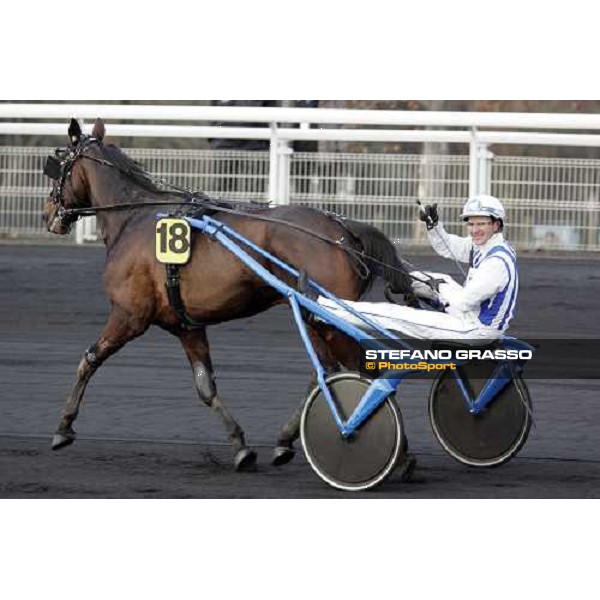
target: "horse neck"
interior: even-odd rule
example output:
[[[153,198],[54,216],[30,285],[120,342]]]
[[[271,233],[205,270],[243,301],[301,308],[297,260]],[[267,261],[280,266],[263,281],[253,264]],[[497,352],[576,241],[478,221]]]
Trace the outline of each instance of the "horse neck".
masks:
[[[127,204],[142,204],[158,199],[160,194],[148,191],[138,185],[128,181],[119,172],[110,172],[102,176],[99,170],[95,169],[93,174],[89,175],[89,191],[91,206],[95,208],[105,208]],[[96,217],[102,233],[102,239],[109,250],[121,235],[128,224],[140,218],[146,211],[133,210],[110,210],[98,212]]]

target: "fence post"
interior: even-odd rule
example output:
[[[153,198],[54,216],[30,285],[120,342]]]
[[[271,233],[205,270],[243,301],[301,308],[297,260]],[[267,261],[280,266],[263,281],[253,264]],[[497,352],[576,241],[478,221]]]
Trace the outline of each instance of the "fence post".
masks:
[[[471,139],[469,145],[469,186],[468,191],[469,199],[477,195],[478,181],[478,172],[477,149],[477,132],[476,128],[471,128]]]
[[[583,249],[588,250],[598,250],[599,235],[598,231],[600,206],[600,200],[596,191],[592,191],[588,197],[587,203],[587,231],[585,237],[585,244]]]
[[[80,218],[75,225],[75,238],[76,244],[80,245],[84,243],[85,233],[85,218]]]
[[[276,123],[271,123],[270,153],[269,172],[269,190],[268,197],[270,202],[274,204],[289,204],[290,176],[290,157],[292,153],[290,142],[279,137],[278,131]]]
[[[270,129],[271,135],[270,142],[269,181],[268,198],[271,203],[278,203],[277,197],[278,195],[278,161],[279,157],[278,146],[278,140],[277,123],[270,123]]]
[[[289,140],[279,140],[278,153],[278,167],[279,173],[278,175],[279,183],[278,187],[277,204],[289,204],[290,191],[291,161],[291,156],[293,153]]]
[[[480,143],[478,149],[478,160],[479,182],[479,193],[490,195],[491,193],[492,166],[494,154],[488,150],[487,144]]]
[[[469,174],[469,197],[471,198],[481,194],[491,194],[491,180],[493,153],[488,150],[487,144],[479,141],[476,128],[472,128],[471,132]]]

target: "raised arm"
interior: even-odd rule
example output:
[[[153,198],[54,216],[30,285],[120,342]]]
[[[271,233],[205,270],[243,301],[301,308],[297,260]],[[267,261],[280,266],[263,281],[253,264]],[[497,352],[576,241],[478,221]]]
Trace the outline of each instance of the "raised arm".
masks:
[[[470,237],[462,237],[446,232],[442,224],[438,223],[427,232],[429,240],[433,248],[439,255],[465,263],[469,262],[472,245],[472,241]]]
[[[470,255],[472,247],[472,241],[470,237],[462,237],[446,232],[443,226],[439,221],[439,217],[436,203],[429,205],[423,206],[418,202],[420,213],[419,217],[426,225],[429,240],[434,250],[440,255],[444,257],[467,263],[470,261]]]

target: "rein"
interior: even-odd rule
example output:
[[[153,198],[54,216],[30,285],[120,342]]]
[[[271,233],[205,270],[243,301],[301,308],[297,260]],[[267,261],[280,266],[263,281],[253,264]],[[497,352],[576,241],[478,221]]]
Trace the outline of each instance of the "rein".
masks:
[[[201,202],[197,202],[196,196],[192,195],[190,200],[182,201],[170,200],[120,204],[94,208],[85,208],[65,209],[65,215],[77,218],[81,216],[92,216],[100,212],[111,212],[145,208],[151,206],[177,206],[187,208],[206,208],[225,213],[282,225],[302,232],[326,243],[338,246],[351,255],[358,263],[362,272],[357,272],[363,280],[369,277],[369,269],[364,259],[368,259],[399,272],[403,271],[376,259],[365,255],[361,252],[345,244],[343,238],[336,240],[320,234],[308,228],[283,220],[263,215],[257,215],[241,210],[226,207],[201,197]]]
[[[64,209],[65,215],[77,218],[81,216],[94,216],[100,212],[106,212],[123,211],[135,209],[141,209],[153,206],[172,206],[204,208],[214,209],[215,211],[282,225],[295,229],[331,245],[336,245],[349,254],[358,262],[363,270],[359,275],[364,279],[368,277],[369,271],[364,259],[367,259],[380,266],[407,276],[423,283],[428,283],[402,269],[375,258],[344,244],[343,238],[336,240],[320,234],[312,230],[288,221],[262,215],[258,215],[241,210],[232,209],[213,202],[208,199],[201,199],[201,203],[196,201],[196,197],[192,195],[191,200],[181,201],[171,200],[109,205],[105,207]],[[405,259],[398,257],[401,263],[407,268],[415,269],[414,265]]]
[[[367,255],[362,251],[357,250],[345,244],[343,238],[336,240],[320,234],[308,228],[283,220],[223,206],[213,201],[203,193],[182,188],[172,184],[159,177],[149,176],[154,185],[158,183],[175,191],[186,195],[188,199],[182,201],[172,200],[117,204],[102,207],[66,208],[62,207],[61,197],[64,185],[76,160],[80,158],[113,168],[127,176],[131,176],[132,172],[109,161],[84,154],[84,150],[88,147],[89,142],[94,141],[99,142],[93,138],[86,138],[74,152],[67,167],[62,174],[60,185],[54,200],[59,206],[64,217],[74,221],[83,216],[93,216],[102,212],[114,212],[147,208],[153,206],[170,206],[206,208],[225,213],[282,225],[295,229],[322,241],[339,247],[353,258],[358,265],[357,273],[362,280],[367,279],[371,271],[364,260],[368,260],[382,267],[409,277],[418,281],[422,281],[405,270],[407,265],[414,266],[403,259],[399,258],[405,269],[399,268]]]

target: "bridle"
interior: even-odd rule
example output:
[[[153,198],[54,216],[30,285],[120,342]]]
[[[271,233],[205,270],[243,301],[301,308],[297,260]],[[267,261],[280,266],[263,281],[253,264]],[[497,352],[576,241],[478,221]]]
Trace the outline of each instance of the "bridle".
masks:
[[[129,170],[102,158],[98,158],[84,153],[94,142],[102,149],[102,141],[94,137],[82,134],[77,144],[70,147],[56,147],[54,154],[47,157],[43,170],[44,174],[54,181],[58,181],[57,185],[53,186],[49,199],[57,208],[55,213],[54,220],[59,220],[60,225],[69,228],[81,217],[95,215],[100,212],[128,210],[151,206],[180,205],[190,201],[194,202],[198,201],[204,204],[210,200],[203,192],[199,192],[174,185],[161,178],[155,177],[147,177],[151,182],[180,194],[187,199],[183,201],[175,201],[171,200],[154,202],[138,203],[127,203],[102,207],[83,207],[84,201],[80,199],[72,191],[74,198],[73,207],[69,208],[65,207],[63,197],[65,190],[66,184],[71,178],[73,169],[77,160],[81,158],[112,168],[126,175],[131,175]]]
[[[54,154],[47,157],[43,170],[44,175],[57,182],[53,187],[49,197],[51,203],[57,207],[53,220],[58,220],[60,225],[70,230],[71,226],[81,216],[73,209],[65,208],[63,196],[67,182],[71,179],[74,166],[78,159],[83,158],[114,168],[113,164],[108,161],[85,154],[85,150],[93,143],[102,144],[96,138],[85,135],[81,135],[76,145],[69,147],[59,147],[55,149]],[[75,206],[80,206],[84,203],[72,190]]]

